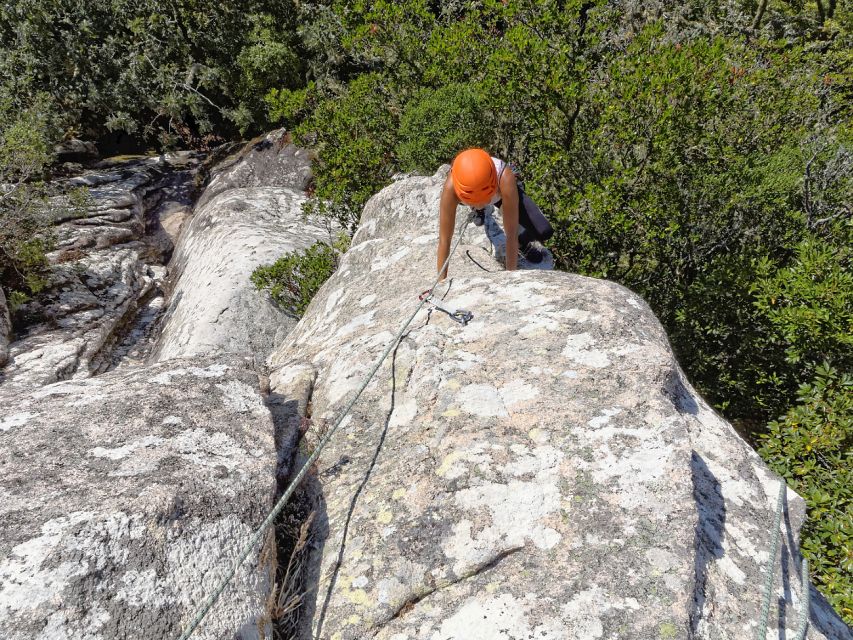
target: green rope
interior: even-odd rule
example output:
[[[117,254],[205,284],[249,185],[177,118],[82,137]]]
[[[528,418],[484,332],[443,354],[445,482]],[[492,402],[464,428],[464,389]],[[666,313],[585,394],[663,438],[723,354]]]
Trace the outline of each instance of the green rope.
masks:
[[[769,616],[770,604],[775,574],[775,560],[779,544],[781,518],[786,488],[786,484],[784,479],[780,484],[772,533],[772,539],[771,550],[766,573],[764,592],[759,624],[756,634],[756,640],[765,640],[766,634],[767,621]]]
[[[425,303],[425,299],[418,304],[415,310],[402,326],[383,354],[375,364],[354,396],[345,408],[334,425],[321,440],[312,454],[305,462],[300,470],[246,545],[232,565],[226,577],[207,599],[189,625],[180,636],[179,640],[187,640],[198,626],[220,596],[266,530],[273,522],[284,508],[292,494],[350,411],[382,364],[401,338],[403,334]],[[469,215],[462,228],[430,291],[437,286],[468,225],[474,216]]]
[[[801,598],[798,629],[796,637],[796,640],[805,640],[807,628],[809,623],[810,601],[809,566],[808,560],[804,558],[802,561],[802,573]]]

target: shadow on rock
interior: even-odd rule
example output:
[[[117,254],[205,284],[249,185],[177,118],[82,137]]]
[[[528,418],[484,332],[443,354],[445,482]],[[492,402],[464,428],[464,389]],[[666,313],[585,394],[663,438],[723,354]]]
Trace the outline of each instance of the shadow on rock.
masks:
[[[691,469],[694,499],[696,503],[698,518],[695,535],[695,580],[693,606],[690,616],[691,631],[695,634],[702,619],[706,596],[706,587],[709,565],[714,561],[722,558],[724,554],[723,541],[725,534],[726,509],[720,483],[708,467],[703,458],[694,451],[691,458]]]

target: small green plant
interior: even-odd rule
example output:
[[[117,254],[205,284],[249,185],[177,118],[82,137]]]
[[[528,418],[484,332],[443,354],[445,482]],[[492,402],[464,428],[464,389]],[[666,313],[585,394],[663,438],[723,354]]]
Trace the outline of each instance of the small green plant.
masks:
[[[800,386],[797,404],[782,417],[768,425],[769,431],[761,440],[760,454],[776,472],[783,476],[791,487],[803,496],[807,504],[809,518],[801,533],[801,550],[811,563],[813,579],[848,624],[853,623],[853,376],[825,365],[818,367],[813,382]]]
[[[277,304],[296,317],[302,317],[310,302],[321,286],[337,269],[340,257],[349,245],[349,237],[342,234],[335,243],[317,242],[306,249],[287,254],[271,265],[263,265],[255,269],[251,276],[251,281],[259,291],[266,290]]]
[[[53,241],[52,227],[47,205],[49,192],[44,180],[52,155],[51,146],[56,134],[51,110],[45,95],[24,108],[16,104],[11,96],[0,90],[0,282],[13,309],[19,306],[46,286],[49,269],[46,253],[52,249]]]

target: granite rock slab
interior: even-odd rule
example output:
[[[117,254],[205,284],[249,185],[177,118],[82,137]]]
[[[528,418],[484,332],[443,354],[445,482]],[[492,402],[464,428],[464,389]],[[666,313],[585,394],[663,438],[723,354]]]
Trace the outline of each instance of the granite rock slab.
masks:
[[[301,206],[306,195],[286,187],[247,187],[230,189],[208,199],[197,209],[180,242],[170,265],[173,283],[153,359],[157,361],[203,354],[226,353],[251,354],[259,366],[296,323],[296,319],[275,304],[267,293],[256,290],[250,279],[252,272],[259,266],[272,263],[286,254],[308,247],[318,241],[330,242],[330,231],[317,222],[303,219]]]
[[[775,562],[774,606],[765,636],[774,640],[794,637],[800,603],[798,533],[805,514],[803,499],[787,489],[780,553],[770,559],[771,533],[779,479],[727,422],[714,412],[685,380],[659,321],[642,298],[616,283],[548,270],[504,271],[488,250],[493,244],[484,228],[468,227],[450,267],[451,278],[435,290],[444,305],[471,310],[474,319],[464,327],[442,313],[423,307],[318,460],[313,575],[301,637],[329,640],[453,640],[740,639],[756,637],[765,564]],[[321,288],[304,317],[270,358],[275,393],[275,371],[308,366],[315,374],[311,399],[312,429],[322,433],[335,421],[435,277],[439,196],[447,168],[433,176],[402,178],[369,200],[353,242],[337,273]],[[852,634],[814,590],[809,638],[850,639]]]

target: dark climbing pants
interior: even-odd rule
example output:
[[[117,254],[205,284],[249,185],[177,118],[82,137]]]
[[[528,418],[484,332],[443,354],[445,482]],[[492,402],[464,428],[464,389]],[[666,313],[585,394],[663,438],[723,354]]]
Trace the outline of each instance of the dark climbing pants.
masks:
[[[553,228],[540,209],[524,191],[523,186],[518,184],[519,216],[520,231],[519,236],[519,246],[523,247],[531,241],[535,240],[543,242],[549,239],[553,234]]]
[[[540,209],[530,197],[525,192],[522,184],[519,180],[518,185],[519,217],[519,246],[523,247],[533,240],[544,242],[550,238],[554,232],[552,227]],[[495,206],[500,208],[503,201],[499,201]]]

